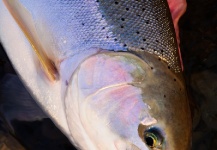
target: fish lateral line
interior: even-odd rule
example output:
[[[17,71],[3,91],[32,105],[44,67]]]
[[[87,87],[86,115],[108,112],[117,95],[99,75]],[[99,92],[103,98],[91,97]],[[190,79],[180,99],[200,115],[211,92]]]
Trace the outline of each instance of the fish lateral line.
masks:
[[[3,1],[5,5],[24,34],[30,44],[38,59],[42,67],[42,69],[48,79],[52,82],[57,81],[59,78],[59,74],[56,67],[54,63],[46,54],[43,48],[43,47],[39,41],[36,30],[34,28],[34,23],[32,19],[31,15],[21,3],[15,0],[3,0]]]

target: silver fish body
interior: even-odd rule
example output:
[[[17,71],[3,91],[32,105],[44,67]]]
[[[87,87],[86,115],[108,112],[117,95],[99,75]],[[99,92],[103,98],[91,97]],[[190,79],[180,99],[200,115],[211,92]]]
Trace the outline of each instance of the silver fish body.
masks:
[[[26,85],[33,94],[38,102],[52,118],[55,122],[79,149],[97,150],[100,149],[116,149],[120,150],[125,149],[139,149],[143,150],[154,149],[184,150],[189,148],[190,142],[191,123],[189,107],[185,90],[185,86],[181,73],[181,68],[175,34],[167,2],[164,0],[105,0],[54,0],[43,0],[33,1],[21,0],[14,7],[21,5],[25,11],[19,14],[27,28],[35,30],[33,39],[39,43],[47,56],[54,63],[60,78],[52,85],[42,76],[42,72],[37,73],[36,78],[29,82],[34,70],[31,70],[28,75],[24,75],[26,71],[20,66],[28,61],[16,63],[18,59],[13,61],[14,55],[12,49],[14,48],[5,46],[8,51],[9,56],[20,74]],[[7,45],[6,31],[0,28],[1,38],[4,45]],[[35,56],[30,56],[35,59],[31,61],[34,67],[40,70],[39,64]],[[28,23],[29,20],[24,20],[25,12],[29,13],[33,20],[32,24]],[[10,11],[11,11],[9,6],[15,2],[5,0],[5,2]],[[2,27],[6,25],[0,24]]]
[[[29,10],[35,21],[35,26],[39,35],[41,42],[46,41],[52,42],[53,47],[47,47],[52,49],[52,53],[50,51],[48,55],[55,54],[53,55],[59,59],[63,59],[93,48],[99,48],[114,51],[146,51],[158,56],[168,63],[171,68],[177,71],[181,71],[180,66],[178,53],[175,35],[169,9],[168,6],[167,1],[158,0],[152,1],[117,1],[113,0],[101,1],[67,1],[46,1],[45,4],[43,0],[35,2],[23,0],[19,1],[25,5],[26,9]],[[46,31],[50,37],[45,36]]]

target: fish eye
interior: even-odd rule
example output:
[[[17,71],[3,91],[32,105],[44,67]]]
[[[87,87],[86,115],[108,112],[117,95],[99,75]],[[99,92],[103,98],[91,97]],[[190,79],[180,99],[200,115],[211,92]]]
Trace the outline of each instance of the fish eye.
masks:
[[[148,147],[152,148],[156,148],[161,149],[162,147],[163,141],[163,137],[160,130],[156,128],[151,128],[145,131],[144,132],[144,141]]]

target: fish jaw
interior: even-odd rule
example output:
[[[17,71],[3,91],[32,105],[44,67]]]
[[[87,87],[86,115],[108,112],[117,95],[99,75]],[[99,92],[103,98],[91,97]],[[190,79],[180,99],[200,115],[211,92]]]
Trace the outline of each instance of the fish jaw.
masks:
[[[72,140],[79,148],[92,150],[105,149],[115,150],[132,149],[148,150],[149,148],[145,141],[143,136],[145,131],[156,127],[163,136],[163,141],[157,149],[161,149],[180,150],[189,148],[190,134],[191,130],[190,113],[185,91],[184,86],[180,77],[174,74],[168,69],[165,63],[162,67],[162,62],[147,53],[143,60],[132,54],[121,52],[103,52],[91,56],[84,60],[72,76],[68,86],[65,98],[66,116],[67,116],[69,129],[71,133]],[[178,139],[177,135],[181,136],[182,140]]]

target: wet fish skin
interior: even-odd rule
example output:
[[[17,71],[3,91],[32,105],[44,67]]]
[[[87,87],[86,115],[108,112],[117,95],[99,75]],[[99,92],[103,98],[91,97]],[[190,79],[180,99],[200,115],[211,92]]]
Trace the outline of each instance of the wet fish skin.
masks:
[[[143,132],[149,128],[154,127],[158,128],[164,132],[165,143],[163,145],[162,149],[187,149],[189,144],[190,132],[190,114],[182,78],[179,72],[181,70],[174,31],[166,1],[82,1],[51,1],[46,2],[40,1],[35,2],[21,1],[31,13],[35,21],[35,26],[45,48],[47,54],[56,64],[62,76],[61,82],[70,84],[66,86],[66,96],[65,100],[67,120],[72,136],[76,136],[76,129],[73,129],[72,121],[73,117],[70,107],[67,108],[71,103],[69,94],[76,93],[70,89],[77,73],[81,73],[82,69],[87,70],[87,62],[95,60],[98,61],[98,57],[109,58],[116,63],[129,65],[135,60],[139,65],[135,65],[138,70],[133,72],[126,67],[124,71],[133,78],[133,81],[127,81],[133,88],[132,93],[138,90],[143,92],[135,94],[143,97],[138,99],[141,106],[148,105],[151,109],[145,108],[151,116],[151,118],[157,120],[157,123],[153,122],[145,127],[139,123],[139,118],[136,119],[136,129],[134,124],[129,124],[129,129],[133,129],[131,135],[137,140],[128,145],[144,149],[148,149],[139,137],[142,133],[137,133],[140,124],[144,127],[139,131]],[[116,124],[120,118],[115,117],[114,121],[110,123],[109,129],[112,129],[113,133],[118,135],[122,132],[127,134],[127,129],[123,127],[123,130],[113,131],[116,127],[121,127]],[[88,143],[79,143],[78,136],[72,140],[81,148],[86,150]],[[66,63],[72,61],[79,61],[78,65],[69,71],[66,69],[72,65]],[[142,111],[135,106],[133,110],[141,111],[134,114],[137,117]],[[144,74],[137,75],[139,71],[139,67],[142,68]],[[142,60],[132,55],[127,54],[123,52],[128,52],[140,57]],[[39,100],[42,106],[46,107],[45,103]],[[128,115],[128,119],[134,119],[132,115]],[[125,135],[125,140],[130,140],[130,137]],[[101,53],[107,49],[109,53]],[[121,51],[124,53],[117,53],[112,51]],[[94,147],[100,146],[93,142]],[[77,78],[85,79],[82,75]],[[181,136],[183,140],[180,140],[177,135]],[[30,88],[32,91],[38,87]],[[87,51],[92,51],[92,53],[87,54]],[[81,55],[87,55],[81,59]],[[105,112],[101,108],[99,112]],[[100,116],[110,120],[106,116]],[[138,83],[133,83],[135,79]],[[79,94],[81,89],[77,89]],[[57,118],[53,120],[59,122]],[[67,71],[69,74],[64,76]],[[46,43],[55,43],[50,45]],[[171,69],[167,69],[169,65]],[[102,91],[106,93],[110,91]],[[170,121],[173,121],[172,126]],[[143,6],[150,6],[144,8]],[[63,65],[65,63],[67,67]]]
[[[171,68],[177,71],[180,71],[180,64],[178,55],[176,39],[170,14],[168,7],[167,1],[163,0],[147,1],[127,1],[122,0],[118,1],[113,0],[101,1],[67,1],[48,1],[45,3],[42,1],[33,2],[24,0],[20,0],[30,12],[35,22],[35,26],[48,55],[53,59],[64,59],[91,48],[96,47],[112,51],[147,51],[160,57],[166,61]],[[49,42],[53,43],[48,46],[44,42]],[[53,6],[47,9],[48,5]],[[77,29],[74,33],[71,31]]]

